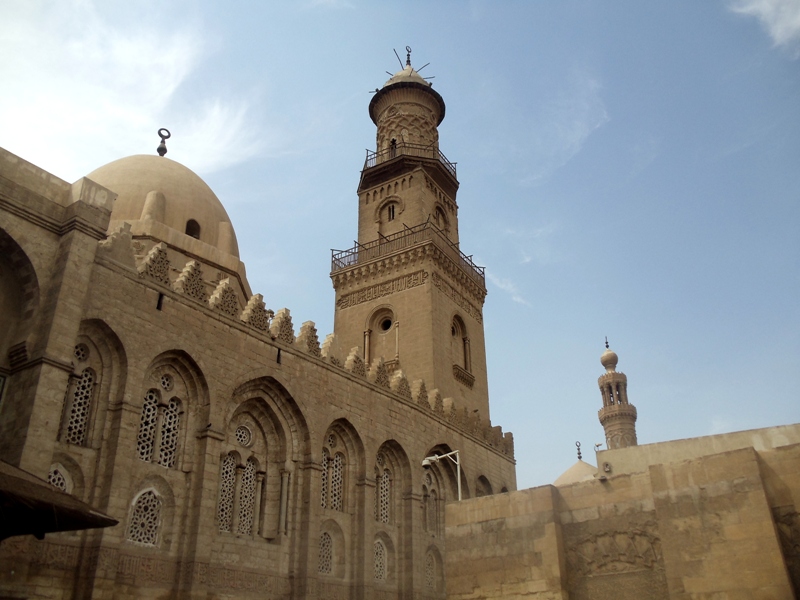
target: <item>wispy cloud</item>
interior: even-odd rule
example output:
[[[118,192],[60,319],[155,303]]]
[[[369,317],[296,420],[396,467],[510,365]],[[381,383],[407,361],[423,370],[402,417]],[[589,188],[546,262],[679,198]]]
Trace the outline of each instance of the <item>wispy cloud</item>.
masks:
[[[730,5],[731,10],[737,13],[757,18],[772,39],[775,46],[780,47],[790,52],[795,59],[800,57],[800,0],[733,0]]]
[[[510,295],[513,301],[527,306],[531,306],[529,302],[522,296],[516,284],[511,280],[504,278],[499,278],[494,275],[487,269],[486,276],[491,283],[496,287]]]
[[[76,0],[53,3],[30,0],[12,3],[0,27],[0,54],[15,59],[0,61],[0,73],[6,92],[0,96],[0,129],[4,146],[62,177],[73,180],[113,158],[154,149],[158,142],[154,131],[164,125],[181,132],[186,150],[181,161],[207,173],[245,159],[258,150],[257,133],[250,118],[248,100],[229,100],[213,93],[192,99],[192,107],[178,102],[176,93],[198,67],[211,43],[209,33],[190,25],[169,29],[149,23],[147,29],[128,24],[116,25],[89,0]]]
[[[545,225],[529,229],[507,228],[503,232],[505,237],[512,240],[520,257],[519,264],[525,264],[535,262],[540,265],[551,264],[554,260],[550,243],[550,239],[558,228],[558,224],[554,221]]]
[[[733,430],[733,425],[731,421],[720,416],[716,416],[711,419],[711,424],[708,435],[712,435],[729,432]]]
[[[561,90],[545,103],[543,111],[531,124],[529,143],[530,150],[533,154],[529,169],[520,182],[524,185],[530,185],[536,183],[567,163],[579,153],[587,139],[594,131],[610,120],[600,93],[602,87],[598,79],[585,73],[576,70]]]

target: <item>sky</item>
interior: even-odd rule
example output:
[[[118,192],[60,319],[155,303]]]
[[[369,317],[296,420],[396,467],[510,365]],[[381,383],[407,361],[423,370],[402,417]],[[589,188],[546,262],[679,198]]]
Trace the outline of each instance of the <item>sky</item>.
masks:
[[[448,108],[439,130],[441,152],[458,164],[461,249],[487,268],[488,293],[484,311],[492,423],[514,433],[519,489],[549,483],[576,461],[575,441],[581,441],[585,461],[594,462],[593,445],[605,441],[596,413],[602,404],[597,384],[605,335],[619,356],[618,370],[627,373],[629,399],[638,409],[637,433],[640,444],[800,422],[800,0],[675,0],[441,1],[323,0],[214,2],[210,1],[2,0],[0,6],[0,146],[70,182],[122,156],[156,152],[158,127],[170,128],[169,156],[200,174],[222,200],[233,222],[251,286],[273,310],[289,307],[295,324],[314,320],[322,337],[332,331],[334,294],[329,278],[331,249],[349,249],[357,233],[357,185],[366,150],[375,148],[375,129],[367,110],[371,92],[401,68],[393,52],[412,47],[412,63],[431,79]]]

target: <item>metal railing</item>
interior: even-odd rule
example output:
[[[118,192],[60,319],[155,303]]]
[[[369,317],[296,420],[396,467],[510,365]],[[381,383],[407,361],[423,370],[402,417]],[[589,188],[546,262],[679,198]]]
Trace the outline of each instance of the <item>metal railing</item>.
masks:
[[[407,143],[399,143],[387,149],[376,151],[367,150],[367,154],[364,166],[365,170],[395,158],[402,155],[426,158],[437,160],[456,178],[456,163],[451,162],[436,148],[430,145],[422,145]]]
[[[447,255],[464,269],[481,285],[485,287],[485,267],[478,266],[472,261],[472,257],[466,255],[434,224],[429,221],[413,227],[407,227],[402,231],[381,238],[366,244],[358,244],[347,250],[332,250],[332,259],[331,270],[332,274],[343,269],[360,264],[364,264],[370,261],[397,251],[430,241],[440,242],[438,245]]]

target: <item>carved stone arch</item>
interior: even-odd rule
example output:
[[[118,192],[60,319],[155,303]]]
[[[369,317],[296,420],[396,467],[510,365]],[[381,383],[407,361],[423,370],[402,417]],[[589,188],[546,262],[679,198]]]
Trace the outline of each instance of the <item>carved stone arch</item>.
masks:
[[[396,208],[395,212],[394,219],[399,219],[401,214],[405,211],[405,202],[402,197],[392,194],[377,203],[374,209],[374,222],[379,223],[386,222],[385,208],[390,204],[395,204]]]
[[[202,429],[208,422],[209,392],[205,377],[199,366],[187,352],[177,349],[173,349],[161,353],[155,357],[147,368],[140,389],[135,392],[137,401],[143,403],[148,390],[157,390],[160,397],[158,409],[175,421],[161,420],[162,427],[170,426],[178,430],[168,439],[175,447],[171,450],[165,446],[163,454],[160,448],[155,448],[151,461],[160,462],[163,456],[168,462],[164,465],[180,469],[185,458],[191,455],[196,438],[188,433]],[[177,410],[177,417],[172,413]]]
[[[431,221],[442,231],[449,237],[451,226],[450,218],[447,213],[447,208],[444,204],[437,200],[434,205],[431,215]]]
[[[88,366],[95,371],[97,378],[95,382],[85,446],[100,448],[108,414],[108,407],[122,402],[127,382],[128,371],[127,356],[122,342],[113,329],[102,319],[89,319],[81,322],[75,348],[73,363],[76,372],[80,372]],[[84,355],[82,346],[88,351]],[[112,432],[119,429],[111,427]]]
[[[384,585],[395,586],[401,577],[398,571],[398,567],[402,565],[398,558],[398,551],[391,537],[384,531],[378,531],[375,535],[373,543],[373,576],[372,578],[375,584],[380,587]],[[384,563],[385,574],[383,579],[378,577],[378,544],[382,544],[385,552]]]
[[[39,307],[40,297],[39,279],[32,262],[24,250],[7,231],[0,227],[0,367],[11,367],[20,362],[24,362],[31,354],[35,341],[30,338],[33,328],[34,318]]]
[[[333,519],[326,519],[321,523],[320,530],[320,547],[317,572],[322,575],[339,579],[345,579],[349,567],[352,563],[349,559],[347,537],[338,522]],[[330,560],[330,565],[323,564],[326,558],[326,549],[323,544],[323,537],[326,533],[330,536],[332,544],[329,560]]]
[[[457,465],[451,460],[447,458],[431,464],[429,470],[436,478],[440,483],[440,500],[445,503],[457,501],[458,497],[457,476]],[[471,497],[468,481],[465,472],[463,459],[461,456],[461,485],[462,499],[467,499]],[[442,455],[452,452],[452,448],[447,443],[442,443],[433,447],[427,452],[425,456]]]
[[[475,496],[477,497],[488,496],[493,495],[493,488],[488,478],[481,474],[476,480],[475,491]]]
[[[247,407],[269,421],[274,428],[274,434],[281,444],[280,459],[287,469],[294,462],[301,462],[311,459],[310,435],[306,420],[295,400],[284,386],[272,377],[266,376],[249,380],[237,386],[234,391],[232,409],[226,423],[239,411]],[[255,400],[246,405],[242,403]]]
[[[137,501],[145,494],[152,491],[160,501],[160,509],[157,540],[154,545],[164,550],[169,550],[173,542],[173,538],[177,533],[175,525],[176,504],[174,493],[169,483],[161,476],[152,474],[145,477],[134,486],[125,521],[125,538],[128,543],[134,543],[129,540],[130,527],[133,514]]]

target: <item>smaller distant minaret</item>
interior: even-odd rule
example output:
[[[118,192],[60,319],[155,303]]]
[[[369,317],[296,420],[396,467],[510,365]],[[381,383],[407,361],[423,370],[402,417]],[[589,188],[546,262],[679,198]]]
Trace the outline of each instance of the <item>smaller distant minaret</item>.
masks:
[[[627,393],[627,378],[625,374],[615,371],[618,360],[618,355],[609,349],[608,341],[606,339],[606,349],[601,358],[601,363],[606,369],[606,373],[599,377],[598,383],[603,399],[603,408],[599,411],[598,415],[605,432],[607,448],[612,449],[624,448],[637,445],[637,440],[635,428],[637,413],[635,406],[629,403]]]

